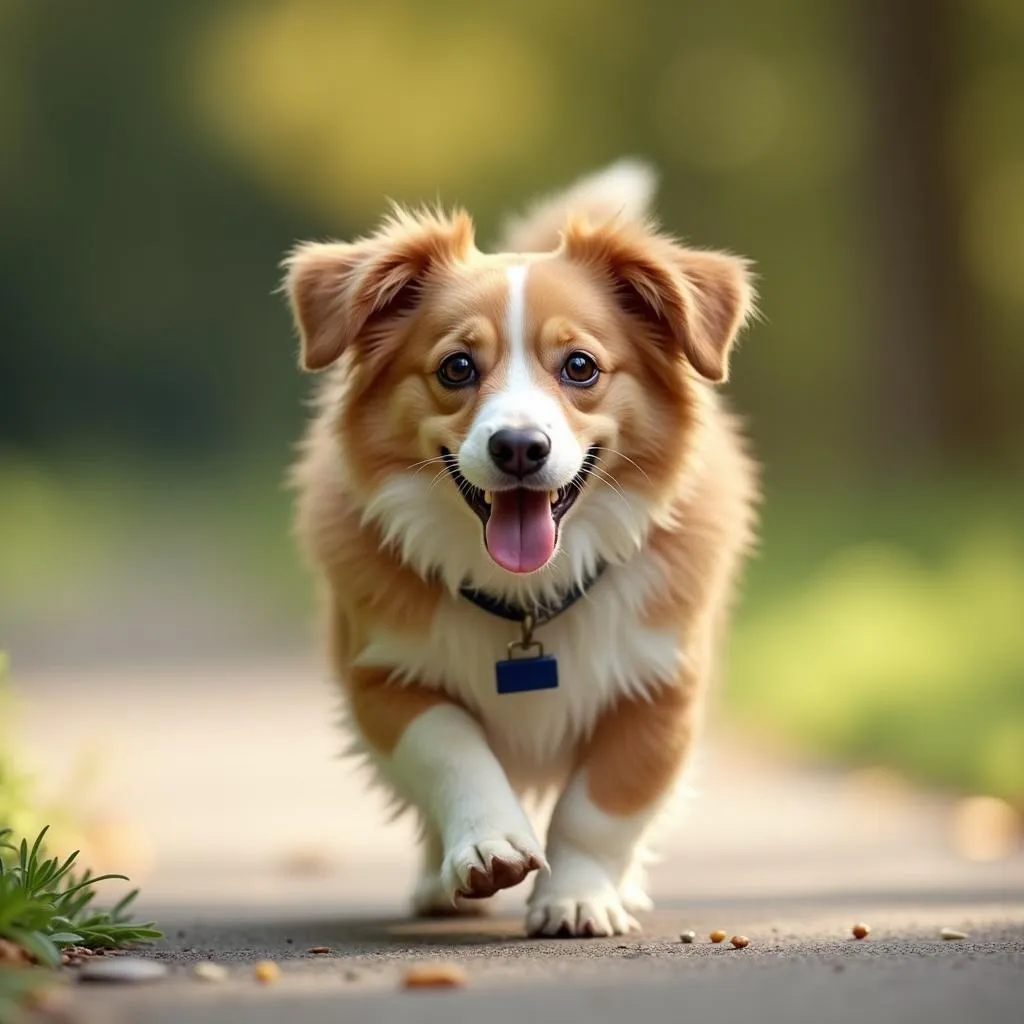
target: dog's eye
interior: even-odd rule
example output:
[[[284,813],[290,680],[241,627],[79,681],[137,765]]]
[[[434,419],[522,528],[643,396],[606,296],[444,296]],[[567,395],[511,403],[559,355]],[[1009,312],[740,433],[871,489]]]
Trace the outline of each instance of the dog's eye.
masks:
[[[561,373],[562,380],[576,386],[591,386],[597,382],[599,375],[599,370],[594,358],[584,352],[577,351],[570,354],[563,365]]]
[[[448,388],[460,388],[474,383],[478,376],[476,367],[470,356],[464,353],[457,353],[446,358],[441,364],[437,371],[437,375],[441,383]]]

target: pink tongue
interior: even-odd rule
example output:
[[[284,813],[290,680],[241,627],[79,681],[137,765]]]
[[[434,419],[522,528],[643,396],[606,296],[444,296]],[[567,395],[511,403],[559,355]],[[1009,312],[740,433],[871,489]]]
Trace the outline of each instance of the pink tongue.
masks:
[[[485,527],[485,538],[487,549],[494,561],[509,571],[523,573],[535,571],[547,563],[554,551],[556,536],[555,522],[551,514],[548,492],[523,489],[494,492],[490,514]]]

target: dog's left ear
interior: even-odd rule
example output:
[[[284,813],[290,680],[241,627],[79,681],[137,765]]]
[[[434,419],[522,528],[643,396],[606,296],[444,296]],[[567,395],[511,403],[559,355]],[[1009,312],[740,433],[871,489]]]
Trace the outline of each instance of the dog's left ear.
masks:
[[[430,273],[464,259],[473,244],[473,223],[461,210],[450,216],[427,212],[410,213],[397,207],[374,235],[351,243],[302,243],[283,261],[286,272],[284,286],[300,336],[300,363],[305,370],[318,371],[330,366],[350,347],[370,348],[376,332],[372,329],[416,307],[424,281]]]
[[[747,261],[729,254],[689,249],[637,223],[614,223],[595,228],[574,221],[562,236],[565,255],[608,274],[620,305],[628,315],[638,317],[671,344],[677,345],[695,370],[708,381],[721,382],[728,378],[730,351],[738,333],[754,309],[754,293]]]
[[[753,311],[755,298],[747,260],[726,253],[687,249],[677,245],[678,254],[676,258],[692,302],[693,315],[687,326],[688,358],[701,375],[710,381],[721,382],[728,378],[730,353],[736,338]]]

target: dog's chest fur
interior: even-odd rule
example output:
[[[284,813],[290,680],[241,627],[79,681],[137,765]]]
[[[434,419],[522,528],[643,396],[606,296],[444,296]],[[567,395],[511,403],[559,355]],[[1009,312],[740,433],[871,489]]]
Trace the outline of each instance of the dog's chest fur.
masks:
[[[520,638],[519,625],[483,611],[459,595],[445,595],[425,636],[376,632],[357,663],[394,669],[396,679],[443,689],[478,716],[499,759],[514,782],[521,786],[544,785],[571,759],[580,741],[592,730],[600,714],[622,696],[642,696],[651,685],[676,678],[682,656],[678,630],[652,630],[641,622],[641,608],[660,575],[653,555],[643,549],[624,565],[610,566],[586,594],[562,614],[535,630],[535,638],[558,663],[559,686],[555,689],[516,694],[497,694],[495,664],[506,657],[508,644]]]

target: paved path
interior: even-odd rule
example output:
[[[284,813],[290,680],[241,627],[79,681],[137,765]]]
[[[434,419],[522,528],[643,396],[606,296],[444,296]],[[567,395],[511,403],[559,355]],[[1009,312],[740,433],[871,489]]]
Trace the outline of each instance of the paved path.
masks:
[[[82,755],[99,755],[83,794],[92,817],[87,849],[98,868],[125,868],[145,887],[142,911],[157,915],[169,938],[150,954],[172,962],[170,981],[134,990],[78,989],[75,1001],[87,1020],[142,1022],[443,1020],[615,1020],[643,1014],[645,1020],[965,1021],[1014,1019],[1024,1001],[1024,852],[991,862],[966,861],[957,851],[952,800],[911,791],[882,772],[839,773],[794,766],[717,731],[692,782],[698,794],[685,800],[664,828],[651,884],[660,909],[646,918],[643,939],[526,941],[520,932],[520,892],[502,894],[492,920],[422,925],[404,919],[404,900],[413,876],[410,823],[385,826],[380,803],[349,765],[335,759],[334,694],[308,663],[284,661],[79,675],[19,675],[27,750],[51,791],[81,776]],[[402,993],[397,986],[409,961],[455,958],[469,970],[471,985],[458,993]],[[678,943],[679,931],[692,928],[702,937],[715,927],[750,937],[749,948]],[[230,966],[228,982],[207,986],[192,979],[189,963],[214,958]],[[254,959],[275,958],[284,968],[279,984],[261,988],[250,977]],[[937,935],[943,924],[971,933],[968,942],[943,942]],[[861,943],[847,937],[858,919],[872,924],[872,937]],[[314,944],[332,948],[326,957],[305,952]]]

